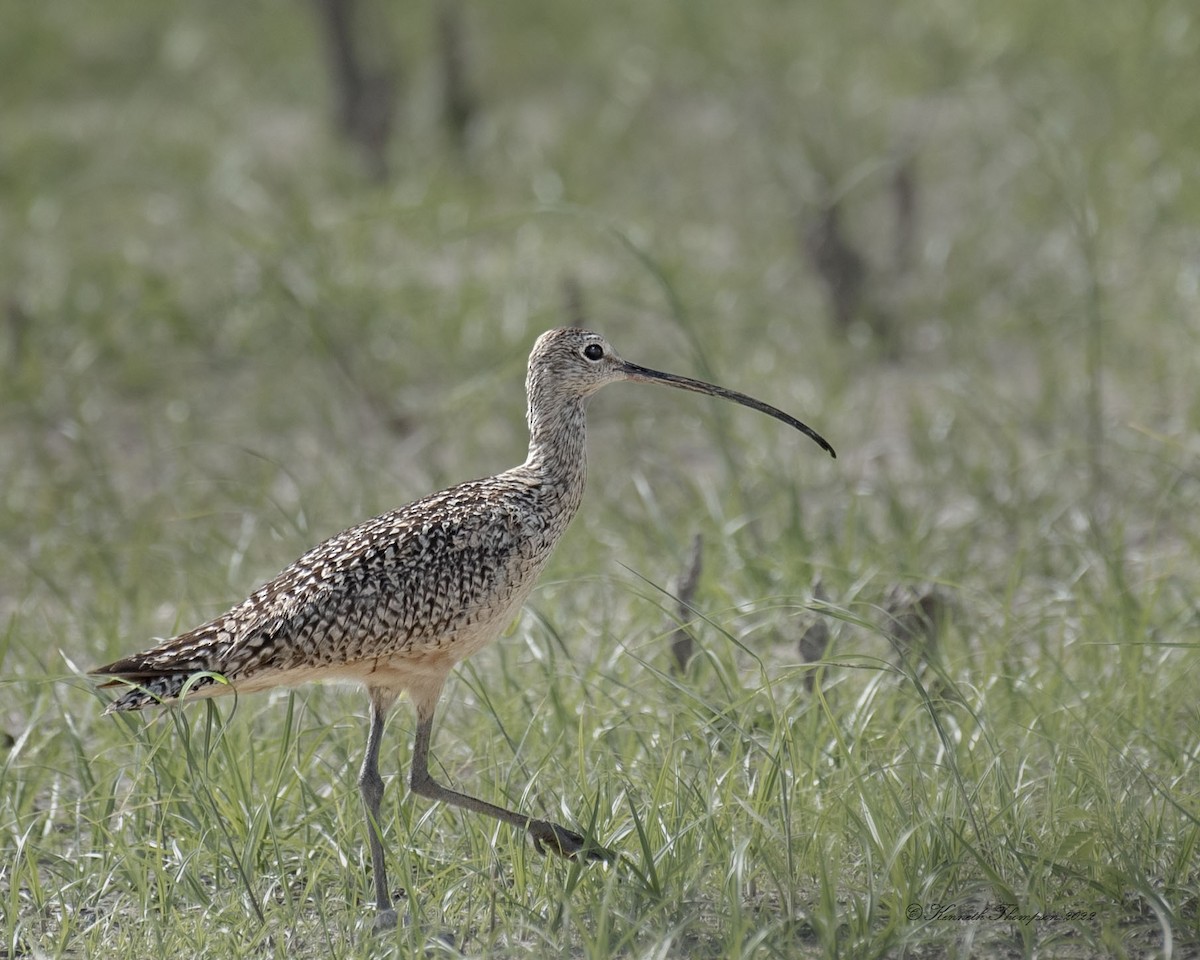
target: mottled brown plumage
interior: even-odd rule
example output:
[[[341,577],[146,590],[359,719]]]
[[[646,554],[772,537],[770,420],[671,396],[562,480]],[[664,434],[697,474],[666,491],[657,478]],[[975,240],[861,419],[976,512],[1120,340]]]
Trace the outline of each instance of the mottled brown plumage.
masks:
[[[511,621],[578,504],[580,491],[562,495],[526,465],[492,478],[462,484],[353,527],[314,548],[226,614],[147,651],[95,671],[140,681],[108,707],[109,711],[135,709],[178,696],[185,681],[199,670],[222,674],[228,685],[207,676],[196,681],[188,696],[202,696],[295,684],[314,672],[325,678],[372,681],[372,675],[403,664],[463,659]]]
[[[585,400],[604,385],[621,380],[657,382],[729,399],[776,417],[809,435],[833,456],[830,445],[803,423],[757,400],[709,384],[644,368],[620,359],[600,335],[577,329],[558,329],[540,336],[530,356],[527,383],[530,444],[526,462],[498,475],[457,485],[351,528],[317,546],[224,615],[150,649],[93,670],[94,674],[128,686],[105,711],[137,710],[166,701],[254,691],[315,680],[357,681],[366,686],[372,705],[367,751],[359,780],[366,809],[380,928],[396,923],[388,887],[378,815],[383,784],[377,769],[384,715],[401,693],[409,693],[419,717],[410,786],[416,793],[478,811],[529,831],[537,848],[570,857],[608,858],[612,854],[571,831],[445,788],[430,777],[427,762],[435,706],[448,673],[458,663],[500,635],[516,615],[582,500],[585,480]]]

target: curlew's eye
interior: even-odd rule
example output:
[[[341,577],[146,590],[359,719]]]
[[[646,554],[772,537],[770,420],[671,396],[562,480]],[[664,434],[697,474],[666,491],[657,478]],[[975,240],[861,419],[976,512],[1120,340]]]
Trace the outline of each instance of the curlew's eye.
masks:
[[[603,357],[604,353],[602,346],[596,343],[593,343],[586,346],[582,352],[583,356],[590,361],[598,361]]]

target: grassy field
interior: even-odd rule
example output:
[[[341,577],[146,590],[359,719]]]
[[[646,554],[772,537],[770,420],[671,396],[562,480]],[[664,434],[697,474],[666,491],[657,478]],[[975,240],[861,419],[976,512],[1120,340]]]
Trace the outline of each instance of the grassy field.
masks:
[[[432,7],[420,3],[390,12],[403,78],[388,178],[379,182],[331,128],[329,80],[311,7],[288,3],[48,2],[9,5],[0,53],[0,960],[51,957],[1150,957],[1200,956],[1200,98],[1200,16],[1188,0],[844,3],[465,3],[465,59],[478,107],[461,151],[441,127]],[[384,748],[386,841],[405,926],[374,940],[358,774],[367,701],[350,688],[312,687],[145,715],[110,717],[83,671],[216,615],[324,536],[442,486],[514,465],[525,455],[523,364],[537,333],[581,316],[631,360],[746,390],[809,421],[838,447],[836,462],[767,417],[679,392],[622,384],[591,402],[588,499],[512,634],[462,667],[446,690],[433,749],[435,775],[465,791],[587,829],[623,856],[613,867],[545,860],[509,828],[407,796],[412,712],[393,711]],[[846,325],[833,320],[819,250],[831,250],[830,211],[863,269]],[[675,592],[698,534],[704,558],[688,626],[698,652],[685,672],[674,671]],[[799,640],[821,623],[830,646],[806,663]]]

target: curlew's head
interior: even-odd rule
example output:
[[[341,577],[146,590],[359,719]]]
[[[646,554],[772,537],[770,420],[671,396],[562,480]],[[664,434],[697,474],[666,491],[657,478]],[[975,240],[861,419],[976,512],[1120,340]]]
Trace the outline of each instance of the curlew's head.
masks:
[[[547,331],[538,338],[530,355],[527,382],[530,404],[531,427],[541,414],[548,413],[558,403],[582,400],[609,383],[624,381],[656,383],[726,399],[766,414],[785,423],[808,436],[835,458],[834,448],[818,433],[806,424],[776,408],[744,394],[698,380],[647,368],[622,359],[600,334],[577,328],[560,328]]]

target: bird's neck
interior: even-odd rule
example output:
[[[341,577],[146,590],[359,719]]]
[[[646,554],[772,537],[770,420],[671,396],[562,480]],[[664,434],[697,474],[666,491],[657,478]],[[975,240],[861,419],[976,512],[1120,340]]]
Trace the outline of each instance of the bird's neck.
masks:
[[[558,398],[552,403],[540,402],[544,399],[535,394],[531,396],[528,414],[530,437],[528,455],[523,468],[535,474],[543,481],[561,489],[577,502],[582,496],[586,474],[585,420],[584,399],[576,397]]]

